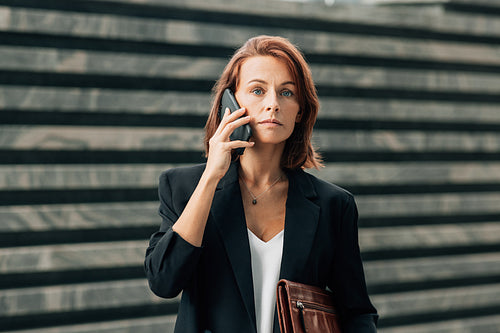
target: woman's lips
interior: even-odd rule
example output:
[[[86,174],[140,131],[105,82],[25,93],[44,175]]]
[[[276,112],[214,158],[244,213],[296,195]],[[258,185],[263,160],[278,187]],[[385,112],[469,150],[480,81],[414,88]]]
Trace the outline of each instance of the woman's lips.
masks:
[[[265,119],[267,120],[260,121],[259,124],[263,124],[278,125],[283,125],[278,120],[274,119]]]

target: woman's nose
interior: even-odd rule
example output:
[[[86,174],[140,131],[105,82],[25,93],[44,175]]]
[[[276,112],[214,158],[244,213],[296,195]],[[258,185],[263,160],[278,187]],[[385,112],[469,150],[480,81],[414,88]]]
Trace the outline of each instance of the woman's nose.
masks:
[[[279,112],[280,110],[278,99],[276,95],[277,94],[268,94],[266,102],[266,111],[268,111]]]

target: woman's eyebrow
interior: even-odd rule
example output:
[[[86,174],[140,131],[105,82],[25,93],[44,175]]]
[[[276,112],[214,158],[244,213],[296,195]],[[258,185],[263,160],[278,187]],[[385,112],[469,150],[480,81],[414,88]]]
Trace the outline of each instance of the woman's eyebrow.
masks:
[[[268,83],[264,80],[258,79],[252,79],[248,81],[247,84],[254,83],[254,82],[257,83],[261,83],[265,84]]]
[[[254,82],[257,83],[266,84],[268,83],[264,80],[260,79],[252,79],[248,81],[247,84],[254,83]],[[291,85],[295,85],[295,82],[291,81],[287,81],[280,84],[281,86],[290,84]]]

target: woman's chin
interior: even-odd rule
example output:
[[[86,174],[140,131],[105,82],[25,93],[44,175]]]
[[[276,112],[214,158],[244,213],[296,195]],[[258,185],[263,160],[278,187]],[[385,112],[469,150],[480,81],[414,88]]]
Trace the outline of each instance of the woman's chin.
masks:
[[[254,138],[250,141],[255,141],[255,146],[259,147],[259,146],[278,145],[284,145],[286,141],[286,138],[278,138],[274,137],[270,138],[269,137],[265,137],[263,138]]]
[[[285,133],[278,133],[271,131],[265,131],[262,133],[254,133],[253,137],[252,137],[251,141],[255,141],[256,145],[263,144],[273,144],[275,145],[283,143],[288,139],[291,134]]]

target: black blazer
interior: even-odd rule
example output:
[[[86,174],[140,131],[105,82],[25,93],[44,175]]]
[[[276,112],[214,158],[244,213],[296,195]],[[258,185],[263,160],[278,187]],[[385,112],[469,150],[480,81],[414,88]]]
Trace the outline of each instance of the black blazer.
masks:
[[[160,204],[159,213],[163,220],[159,231],[152,235],[145,259],[145,269],[151,290],[160,297],[171,298],[182,292],[175,329],[179,333],[211,332],[216,333],[256,333],[256,325],[250,252],[247,230],[238,178],[238,163],[233,163],[217,187],[205,231],[201,247],[195,247],[187,242],[171,229],[185,207],[201,176],[205,165],[171,169],[160,175],[159,192]],[[360,255],[357,235],[357,209],[352,195],[339,187],[323,181],[301,170],[287,172],[289,183],[286,211],[283,252],[280,277],[294,281],[329,288],[334,292],[334,297],[343,322],[345,332],[375,332],[376,312],[368,297]],[[275,315],[274,333],[279,333],[279,326]]]

